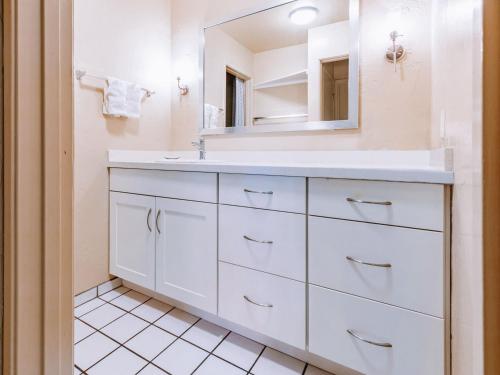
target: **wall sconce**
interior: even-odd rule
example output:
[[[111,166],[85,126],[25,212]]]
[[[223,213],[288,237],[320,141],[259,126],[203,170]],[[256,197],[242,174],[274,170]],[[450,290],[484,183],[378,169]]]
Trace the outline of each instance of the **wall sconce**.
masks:
[[[397,63],[401,62],[405,58],[406,54],[406,49],[401,45],[397,43],[397,39],[403,35],[394,30],[389,35],[392,42],[392,46],[387,49],[386,53],[386,57],[387,61],[394,64],[394,71],[397,72]]]
[[[186,85],[181,85],[181,78],[179,77],[177,77],[178,86],[180,94],[181,95],[183,96],[188,94],[189,92],[189,87]]]

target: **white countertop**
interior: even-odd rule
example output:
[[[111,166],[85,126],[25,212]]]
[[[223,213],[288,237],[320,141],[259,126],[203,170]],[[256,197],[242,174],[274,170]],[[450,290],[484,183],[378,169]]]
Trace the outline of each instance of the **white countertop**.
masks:
[[[110,150],[108,154],[108,168],[120,168],[206,172],[236,173],[293,176],[372,180],[445,184],[453,184],[454,176],[452,169],[452,155],[450,149],[439,149],[437,150],[409,151],[308,151],[286,152],[227,152],[207,151],[207,160],[197,161],[197,152],[155,151],[138,151]],[[178,160],[164,160],[163,157],[178,157]]]

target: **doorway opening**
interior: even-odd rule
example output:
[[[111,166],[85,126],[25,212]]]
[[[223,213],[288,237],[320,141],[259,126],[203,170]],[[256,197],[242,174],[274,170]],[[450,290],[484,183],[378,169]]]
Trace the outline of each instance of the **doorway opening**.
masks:
[[[226,127],[241,127],[245,126],[245,122],[247,110],[247,85],[249,78],[233,69],[226,67],[226,84],[225,105],[226,109],[225,124]]]
[[[344,58],[346,59],[323,61],[321,63],[322,86],[321,93],[321,104],[322,108],[321,113],[321,121],[348,120],[348,88],[349,66],[349,58]]]

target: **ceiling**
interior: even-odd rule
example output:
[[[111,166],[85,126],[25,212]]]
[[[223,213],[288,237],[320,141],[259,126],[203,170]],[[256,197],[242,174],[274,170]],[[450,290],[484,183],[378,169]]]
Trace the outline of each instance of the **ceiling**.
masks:
[[[307,29],[346,20],[349,18],[349,0],[298,0],[291,3],[280,6],[244,17],[216,26],[248,49],[255,53],[305,43],[307,43]],[[289,14],[292,10],[305,5],[311,5],[315,7],[319,10],[318,17],[311,23],[307,25],[295,25],[289,19]]]

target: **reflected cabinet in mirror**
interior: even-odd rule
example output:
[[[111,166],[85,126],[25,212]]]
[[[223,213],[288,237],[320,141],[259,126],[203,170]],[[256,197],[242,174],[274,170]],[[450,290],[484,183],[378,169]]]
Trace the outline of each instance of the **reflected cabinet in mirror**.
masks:
[[[297,131],[358,128],[358,0],[297,0],[207,27],[204,31],[204,62],[203,134],[245,133],[283,131]]]

